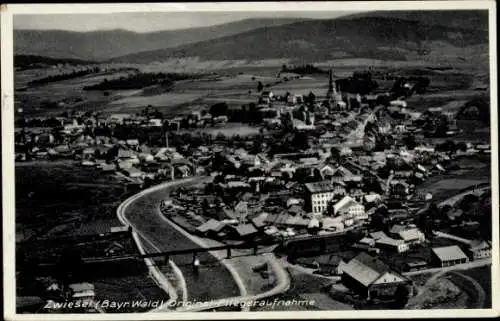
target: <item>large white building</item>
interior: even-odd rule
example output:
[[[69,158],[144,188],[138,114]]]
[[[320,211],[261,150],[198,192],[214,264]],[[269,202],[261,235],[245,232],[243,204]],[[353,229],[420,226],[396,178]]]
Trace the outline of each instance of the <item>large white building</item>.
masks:
[[[343,216],[346,218],[360,218],[365,216],[365,207],[349,196],[345,196],[333,206],[334,214],[336,216]]]
[[[332,200],[335,195],[341,194],[346,191],[340,186],[329,181],[320,181],[322,182],[307,183],[305,184],[306,190],[306,204],[309,210],[314,214],[321,214],[328,208],[328,203]]]

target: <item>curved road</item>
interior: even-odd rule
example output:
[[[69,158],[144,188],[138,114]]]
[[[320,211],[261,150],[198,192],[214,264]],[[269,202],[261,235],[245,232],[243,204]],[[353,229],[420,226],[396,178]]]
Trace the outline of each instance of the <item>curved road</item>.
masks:
[[[142,192],[135,196],[132,202],[127,202],[126,206],[120,209],[124,218],[143,239],[145,247],[152,248],[158,251],[164,251],[197,248],[201,247],[172,227],[167,221],[163,220],[159,212],[158,205],[161,200],[165,199],[169,192],[174,189],[202,182],[208,178],[193,177],[188,179],[170,182]],[[185,280],[188,292],[188,299],[192,301],[204,301],[239,296],[239,289],[229,271],[209,253],[201,253],[197,256],[201,262],[211,262],[201,267],[198,274],[194,273],[191,266],[192,255],[178,255],[171,258],[181,270]]]

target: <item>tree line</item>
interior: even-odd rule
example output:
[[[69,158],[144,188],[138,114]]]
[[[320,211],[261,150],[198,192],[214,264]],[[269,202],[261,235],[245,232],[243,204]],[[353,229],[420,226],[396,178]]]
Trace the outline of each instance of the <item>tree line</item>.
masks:
[[[292,66],[282,65],[281,73],[282,72],[287,72],[299,74],[303,75],[304,74],[322,74],[329,73],[311,64],[305,64],[307,65],[296,66]]]
[[[116,90],[139,89],[154,85],[161,85],[167,87],[172,87],[175,81],[200,78],[199,75],[176,73],[165,73],[161,72],[159,73],[138,73],[110,80],[106,79],[99,83],[94,85],[86,86],[82,89],[87,91],[94,90]]]
[[[85,76],[91,74],[95,73],[99,73],[101,71],[99,67],[93,67],[95,68],[90,68],[82,70],[75,71],[68,73],[53,75],[38,79],[36,79],[28,83],[28,85],[32,86],[37,85],[43,85],[48,83],[66,80]]]
[[[75,65],[86,65],[95,64],[95,62],[85,60],[69,58],[54,58],[42,56],[32,55],[14,55],[14,67],[22,70],[33,69],[39,68],[48,65],[68,64]]]

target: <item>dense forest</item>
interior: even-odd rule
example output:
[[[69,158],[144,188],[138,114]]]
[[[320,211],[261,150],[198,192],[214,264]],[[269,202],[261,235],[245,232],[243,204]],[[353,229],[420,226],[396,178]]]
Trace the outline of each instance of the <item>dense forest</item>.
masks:
[[[101,82],[97,84],[83,87],[83,90],[89,91],[92,90],[116,90],[139,89],[155,85],[160,85],[166,87],[172,87],[175,81],[200,78],[200,75],[173,73],[161,73],[139,73],[111,80],[105,79]]]
[[[311,64],[305,64],[307,65],[297,66],[291,66],[283,65],[281,71],[282,72],[287,72],[294,73],[302,75],[309,74],[324,74],[329,72],[324,70],[323,70]]]
[[[86,65],[95,64],[95,62],[85,60],[66,58],[54,58],[42,56],[32,55],[14,55],[14,67],[23,70],[33,69],[46,67],[48,65],[68,64],[73,65]]]
[[[36,79],[28,83],[29,86],[44,85],[53,82],[61,81],[76,78],[83,77],[87,75],[100,72],[100,68],[98,67],[93,67],[95,68],[90,68],[88,69],[75,71],[68,73],[53,75],[38,79]]]

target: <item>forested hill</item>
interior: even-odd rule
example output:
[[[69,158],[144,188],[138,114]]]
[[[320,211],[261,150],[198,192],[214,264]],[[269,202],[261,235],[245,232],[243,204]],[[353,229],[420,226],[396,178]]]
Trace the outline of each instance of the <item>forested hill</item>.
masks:
[[[436,55],[441,56],[449,54],[458,55],[460,50],[471,49],[477,58],[476,50],[479,54],[487,53],[488,33],[482,26],[462,28],[437,24],[430,24],[415,20],[403,20],[398,18],[366,16],[323,20],[302,21],[287,25],[261,28],[244,33],[177,47],[138,53],[114,59],[116,61],[145,63],[175,57],[197,57],[208,60],[223,60],[281,58],[300,59],[304,61],[321,61],[339,58],[353,57],[396,60],[406,60],[416,55],[423,56]]]

